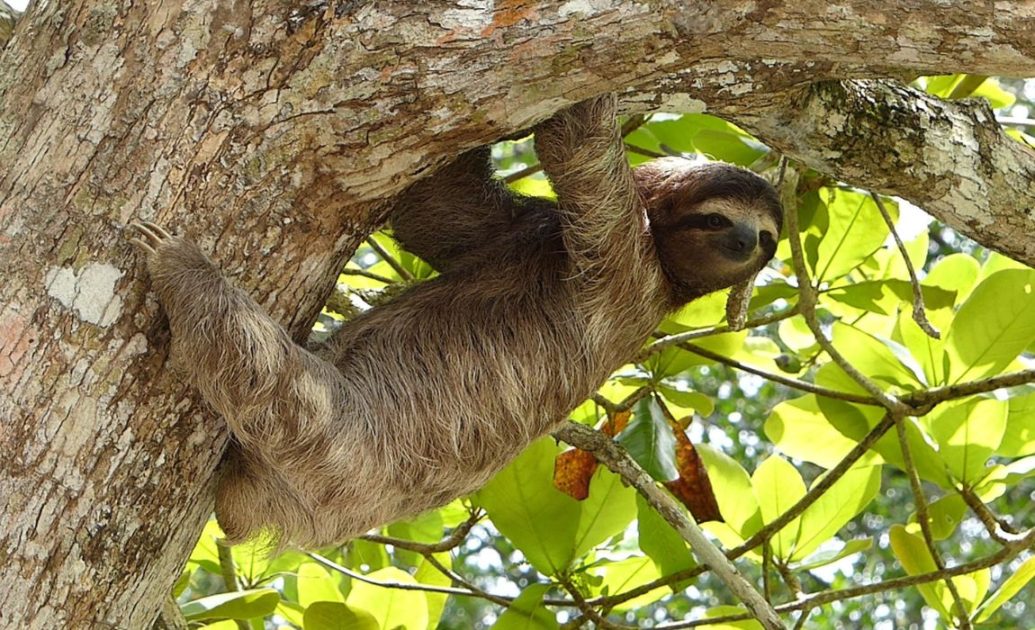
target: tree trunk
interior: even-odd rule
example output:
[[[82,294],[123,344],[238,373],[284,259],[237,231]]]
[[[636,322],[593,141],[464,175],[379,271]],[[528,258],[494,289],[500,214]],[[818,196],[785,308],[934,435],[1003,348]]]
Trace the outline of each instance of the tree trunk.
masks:
[[[1035,66],[1032,6],[1024,1],[960,8],[937,1],[786,3],[580,2],[413,3],[408,1],[295,3],[277,0],[138,3],[44,2],[20,19],[0,61],[0,269],[6,270],[0,293],[0,505],[0,627],[147,627],[209,513],[216,468],[227,438],[226,429],[165,366],[169,334],[148,291],[141,261],[124,240],[123,227],[132,219],[148,219],[191,237],[298,338],[303,339],[350,250],[379,222],[385,199],[457,152],[526,127],[572,102],[610,90],[623,90],[627,108],[685,111],[710,105],[736,116],[741,99],[818,80],[965,70],[988,74],[1021,74]]]

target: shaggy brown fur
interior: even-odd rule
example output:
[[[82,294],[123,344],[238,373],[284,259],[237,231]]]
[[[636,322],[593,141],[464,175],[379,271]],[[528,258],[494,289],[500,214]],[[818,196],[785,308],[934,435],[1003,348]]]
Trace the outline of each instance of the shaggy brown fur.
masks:
[[[441,275],[348,322],[324,347],[310,351],[299,346],[244,293],[234,288],[193,244],[149,224],[137,225],[139,245],[147,250],[153,285],[171,321],[174,358],[211,406],[225,417],[237,441],[217,498],[217,518],[230,539],[242,540],[266,528],[286,542],[312,547],[342,541],[371,528],[440,505],[481,486],[533,439],[552,430],[615,369],[633,357],[663,316],[686,301],[749,278],[773,255],[781,220],[778,198],[766,181],[729,165],[660,160],[630,171],[615,120],[615,98],[608,96],[576,105],[536,128],[536,149],[560,204],[512,195],[492,176],[486,149],[474,151],[407,191],[393,213],[392,224],[401,243],[443,271]]]

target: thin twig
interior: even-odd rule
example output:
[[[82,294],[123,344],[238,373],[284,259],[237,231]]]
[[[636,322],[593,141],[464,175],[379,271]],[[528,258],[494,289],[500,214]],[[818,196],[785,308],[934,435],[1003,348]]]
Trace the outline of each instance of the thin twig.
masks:
[[[406,269],[393,257],[371,236],[365,239],[366,243],[405,281],[411,281],[414,279],[411,273]]]
[[[344,275],[358,276],[363,277],[387,284],[392,284],[396,282],[396,280],[363,269],[343,268],[340,273]]]
[[[442,574],[467,589],[473,594],[505,607],[509,607],[513,602],[511,599],[493,594],[483,590],[467,580],[462,576],[456,572],[445,566],[431,553],[422,554],[426,561]],[[574,605],[574,602],[566,602],[561,605]]]
[[[655,333],[656,340],[646,347],[641,353],[637,361],[641,362],[650,356],[658,353],[665,349],[682,343],[733,331],[727,324],[668,335],[661,333]],[[771,324],[790,318],[799,313],[799,306],[795,305],[782,311],[759,317],[745,322],[745,328],[753,328]]]
[[[870,196],[874,201],[894,240],[907,269],[913,294],[912,311],[912,317],[919,327],[929,336],[935,339],[941,339],[941,334],[927,318],[925,308],[921,285],[909,255],[898,233],[891,217],[883,202],[877,194],[871,192]]]
[[[424,554],[438,553],[451,550],[463,543],[473,526],[485,516],[481,510],[474,510],[469,518],[452,530],[450,534],[437,543],[424,544],[409,540],[373,534],[368,534],[360,537],[364,540],[380,544],[391,545],[397,548]]]
[[[877,406],[879,403],[871,397],[830,389],[805,381],[784,376],[766,371],[710,351],[705,348],[689,343],[681,343],[678,347],[703,357],[789,387],[828,398],[837,399],[867,405]]]
[[[989,508],[969,487],[963,486],[957,490],[964,501],[982,523],[990,537],[1001,545],[1013,544],[1019,539],[1019,535],[1014,528],[997,517]]]
[[[380,587],[403,590],[438,593],[450,595],[470,596],[481,598],[481,594],[463,589],[423,584],[415,584],[390,581],[384,581],[372,579],[367,576],[340,565],[329,559],[313,552],[306,552],[306,555],[327,568],[362,582]],[[513,602],[511,598],[500,596],[492,596],[491,602],[497,603],[496,598]]]

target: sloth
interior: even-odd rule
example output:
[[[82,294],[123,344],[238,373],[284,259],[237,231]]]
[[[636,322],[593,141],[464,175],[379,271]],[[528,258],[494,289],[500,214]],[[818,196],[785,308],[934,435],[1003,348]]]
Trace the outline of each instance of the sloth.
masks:
[[[151,223],[135,223],[133,242],[147,253],[152,285],[170,321],[173,364],[228,423],[233,439],[216,498],[216,516],[229,541],[242,541],[263,533],[284,544],[310,548],[342,542],[377,526],[426,510],[478,489],[534,439],[553,430],[616,369],[633,358],[665,315],[705,294],[749,280],[773,257],[783,217],[777,194],[765,179],[728,164],[661,159],[630,170],[616,121],[616,99],[611,94],[576,104],[535,127],[535,149],[559,201],[513,195],[493,174],[486,148],[472,150],[402,193],[388,216],[395,235],[405,247],[437,268],[441,274],[348,321],[327,343],[303,348],[242,291],[234,287],[194,244]]]

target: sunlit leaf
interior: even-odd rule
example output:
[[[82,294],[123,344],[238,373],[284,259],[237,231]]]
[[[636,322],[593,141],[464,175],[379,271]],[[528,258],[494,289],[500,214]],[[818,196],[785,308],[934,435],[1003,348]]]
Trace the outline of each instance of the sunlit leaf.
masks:
[[[1007,419],[1007,402],[995,399],[974,397],[963,401],[940,406],[923,419],[927,431],[938,443],[940,455],[955,478],[969,486],[986,474],[985,463],[998,447],[1005,431]]]
[[[937,567],[921,535],[910,531],[902,525],[896,524],[891,526],[889,533],[892,549],[894,554],[909,575],[916,575],[936,571]],[[916,586],[927,604],[933,608],[945,619],[951,618],[942,596],[944,589],[929,583]],[[911,526],[918,529],[917,525]]]
[[[420,562],[413,577],[418,583],[441,587],[448,587],[452,586],[452,580],[449,576],[445,575],[426,558]],[[449,596],[444,593],[424,592],[427,601],[428,611],[428,628],[437,628]],[[452,568],[452,558],[450,552],[433,553],[434,558],[442,565],[448,568]]]
[[[800,528],[792,560],[800,560],[812,553],[823,543],[830,539],[847,523],[866,508],[880,490],[881,482],[881,465],[857,465],[850,469],[803,512],[800,518]],[[813,483],[813,487],[822,480],[821,476]]]
[[[744,538],[754,534],[761,526],[761,516],[758,503],[753,492],[751,479],[745,470],[735,461],[723,453],[706,444],[701,444],[696,447],[706,468],[725,523]]]
[[[273,589],[255,589],[221,593],[190,601],[180,606],[181,612],[188,621],[194,621],[224,619],[247,619],[263,617],[273,612],[280,600],[278,592]]]
[[[580,511],[578,502],[555,489],[552,482],[554,460],[559,448],[550,437],[544,437],[534,442],[475,495],[475,501],[485,508],[495,527],[518,548],[535,568],[547,576],[566,568],[573,557],[574,543]]]
[[[381,630],[381,626],[377,619],[370,613],[364,610],[352,608],[340,602],[315,602],[305,609],[303,617],[303,630]]]
[[[841,546],[840,548],[827,551],[816,552],[802,559],[800,564],[796,567],[797,569],[807,571],[832,564],[840,560],[869,549],[872,545],[873,541],[869,538],[851,540]]]
[[[590,570],[592,574],[602,577],[601,593],[607,595],[614,595],[644,585],[657,579],[660,575],[653,561],[647,557],[631,557],[623,560],[613,561]],[[615,609],[622,610],[635,609],[657,599],[663,591],[665,587],[660,587],[617,605]]]
[[[575,535],[573,556],[577,559],[596,546],[624,530],[635,517],[636,513],[635,501],[636,493],[633,488],[624,484],[619,476],[601,466],[593,476],[590,486],[589,497],[581,503]]]
[[[975,620],[978,624],[986,621],[1004,604],[1011,599],[1035,577],[1035,557],[1030,557],[1015,570],[1010,573],[996,592],[985,602],[979,608],[979,613]]]
[[[765,524],[772,523],[805,495],[806,489],[803,480],[795,467],[779,456],[770,456],[757,467],[751,479],[751,484],[761,512],[762,519]],[[798,539],[801,522],[801,517],[796,517],[780,530],[771,540],[773,552],[777,558],[789,560]]]
[[[1035,454],[1035,392],[1010,398],[1006,427],[1001,443],[998,449],[998,454],[1007,457],[1020,457]]]
[[[1012,362],[1035,338],[1035,270],[1009,269],[997,272],[982,281],[960,308],[946,337],[947,348],[951,361],[950,383],[982,378],[999,372]]]
[[[306,607],[317,601],[344,602],[345,598],[338,588],[328,571],[321,565],[315,562],[308,561],[303,563],[298,567],[297,574],[298,602],[301,606]]]
[[[376,619],[381,628],[426,628],[428,623],[428,603],[424,593],[418,591],[387,588],[356,580],[346,600],[346,604],[350,609],[366,611]],[[372,581],[408,584],[417,584],[411,574],[394,567],[387,567],[366,575]]]

